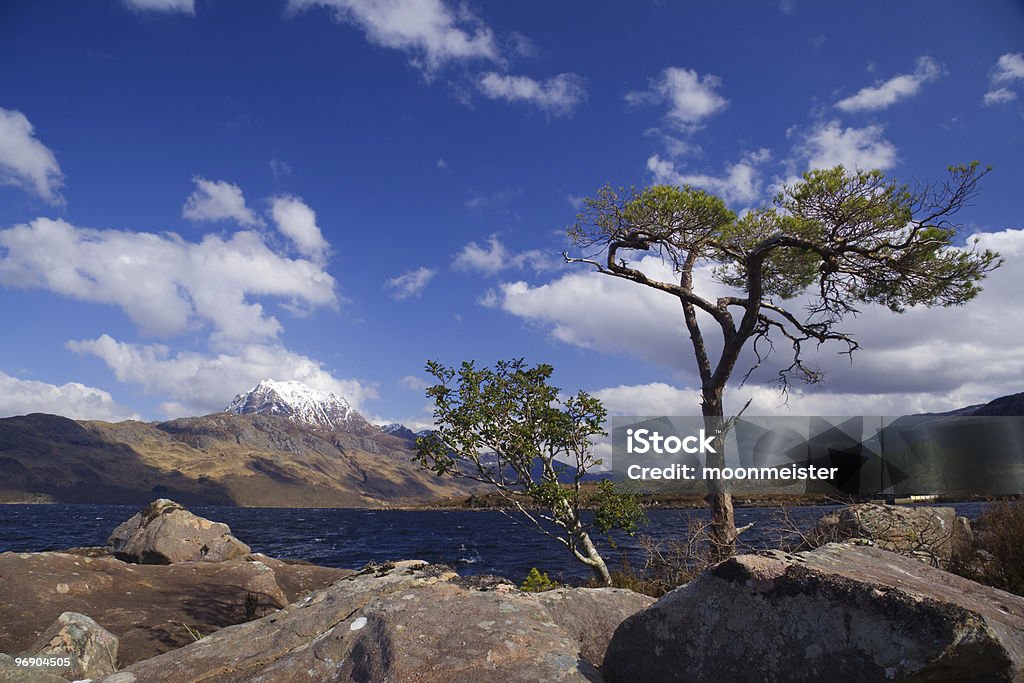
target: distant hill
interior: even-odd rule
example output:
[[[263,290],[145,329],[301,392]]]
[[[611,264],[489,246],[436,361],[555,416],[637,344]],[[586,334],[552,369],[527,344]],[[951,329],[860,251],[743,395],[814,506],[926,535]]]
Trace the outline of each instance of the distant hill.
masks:
[[[224,413],[157,423],[76,421],[54,415],[38,414],[0,419],[0,502],[39,501],[87,503],[145,503],[155,497],[170,497],[186,504],[310,507],[372,507],[419,503],[468,491],[461,483],[439,478],[413,464],[407,442],[374,428],[357,434],[299,422],[282,415]]]
[[[978,404],[946,412],[932,414],[940,416],[1024,416],[1024,392],[1001,397],[985,404]]]

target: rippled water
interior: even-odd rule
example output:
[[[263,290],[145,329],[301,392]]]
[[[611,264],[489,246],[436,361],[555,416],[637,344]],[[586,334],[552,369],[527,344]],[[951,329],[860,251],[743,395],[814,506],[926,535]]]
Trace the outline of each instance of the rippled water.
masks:
[[[589,571],[570,557],[563,546],[495,511],[411,511],[326,509],[237,508],[209,506],[191,508],[196,514],[229,524],[234,534],[257,551],[274,557],[306,560],[320,565],[359,569],[368,563],[410,558],[452,564],[462,574],[494,573],[520,581],[532,567],[542,568],[554,577],[586,577]],[[0,551],[39,551],[103,545],[113,528],[139,510],[137,506],[81,505],[0,505]],[[755,547],[770,546],[776,539],[778,508],[736,508],[737,526],[755,522],[755,526],[743,535],[745,542]],[[686,535],[688,514],[707,520],[707,510],[651,510],[642,533],[662,540]],[[617,533],[614,550],[604,544],[605,556],[612,565],[620,564],[624,555],[635,566],[644,559],[635,539]],[[831,507],[801,507],[789,509],[790,518],[806,529]],[[984,507],[984,503],[955,504],[959,514],[975,519]]]

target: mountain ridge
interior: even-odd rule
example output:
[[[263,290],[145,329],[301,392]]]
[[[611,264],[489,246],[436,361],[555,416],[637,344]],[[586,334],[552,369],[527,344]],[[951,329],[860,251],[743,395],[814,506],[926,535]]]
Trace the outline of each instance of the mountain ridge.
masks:
[[[204,504],[279,507],[382,507],[423,503],[468,490],[461,483],[439,477],[414,465],[406,441],[380,432],[348,432],[303,424],[280,415],[220,413],[153,423],[81,421],[40,413],[0,419],[0,502],[143,503],[156,497],[172,497],[186,504]]]

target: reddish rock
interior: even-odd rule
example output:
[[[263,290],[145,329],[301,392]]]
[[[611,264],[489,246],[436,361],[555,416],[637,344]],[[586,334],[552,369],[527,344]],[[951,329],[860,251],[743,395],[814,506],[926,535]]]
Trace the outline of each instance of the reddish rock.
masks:
[[[313,590],[349,575],[352,571],[287,563],[258,554],[219,563],[196,562],[167,565],[134,565],[109,556],[92,557],[65,553],[6,553],[0,553],[0,645],[8,654],[27,651],[62,612],[73,611],[86,614],[120,639],[119,658],[123,666],[195,642],[190,630],[206,636],[218,629],[271,613]]]

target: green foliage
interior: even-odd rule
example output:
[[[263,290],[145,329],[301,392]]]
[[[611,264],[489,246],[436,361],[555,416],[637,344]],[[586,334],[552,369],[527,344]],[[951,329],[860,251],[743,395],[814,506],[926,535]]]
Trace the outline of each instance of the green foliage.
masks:
[[[546,572],[541,572],[536,568],[531,568],[526,578],[519,588],[526,592],[543,592],[555,589],[562,586],[558,582],[551,580]]]
[[[950,177],[944,184],[909,188],[877,171],[851,171],[841,166],[811,171],[778,194],[772,207],[755,208],[738,217],[717,197],[690,187],[655,186],[642,191],[601,188],[585,205],[568,232],[580,255],[562,254],[568,262],[586,264],[605,275],[628,280],[678,298],[692,348],[701,388],[700,404],[705,417],[724,417],[724,394],[745,348],[754,359],[740,383],[744,383],[780,343],[793,354],[777,371],[776,382],[784,393],[792,378],[809,383],[821,382],[823,373],[805,358],[805,346],[839,341],[850,355],[860,347],[857,341],[837,328],[847,315],[857,315],[862,304],[880,304],[897,313],[914,306],[952,306],[967,303],[981,291],[980,282],[1002,262],[997,254],[972,244],[954,246],[960,226],[951,219],[977,195],[979,182],[989,170],[974,163],[949,168]],[[732,554],[736,535],[729,491],[709,486],[717,553]],[[657,280],[648,269],[632,264],[652,255],[673,268],[673,274]],[[710,266],[714,279],[735,292],[698,291],[700,270]],[[801,307],[787,308],[789,299],[804,297]],[[709,343],[708,334],[716,334],[718,343]]]
[[[655,186],[642,191],[601,188],[585,207],[568,233],[585,256],[568,260],[587,263],[605,274],[629,280],[679,297],[697,356],[706,403],[724,390],[743,346],[753,338],[757,360],[780,339],[794,349],[794,363],[780,373],[782,385],[790,372],[807,381],[819,381],[821,374],[803,364],[800,355],[802,342],[840,341],[853,351],[858,343],[835,328],[847,315],[857,314],[860,304],[882,304],[897,313],[914,306],[960,306],[976,296],[986,275],[1001,264],[998,254],[972,243],[956,247],[955,240],[962,227],[951,219],[977,195],[979,181],[990,171],[974,163],[950,168],[947,182],[913,189],[877,171],[850,171],[841,166],[807,172],[801,180],[781,190],[770,207],[756,208],[737,218],[718,197],[687,187]],[[702,295],[694,285],[694,268],[711,265],[715,280],[735,290],[738,296]],[[708,346],[695,311],[702,310],[720,327],[724,343],[717,365],[708,356]],[[674,268],[676,277],[658,281],[630,264],[644,255],[658,255]],[[805,295],[804,311],[783,309],[785,301]]]
[[[635,482],[625,483],[602,480],[597,483],[597,492],[595,498],[594,526],[600,533],[607,533],[613,529],[618,529],[632,533],[647,521],[643,508],[639,504],[637,487]]]
[[[593,452],[593,437],[606,435],[603,425],[607,412],[599,400],[583,391],[567,397],[548,382],[554,369],[549,365],[527,366],[523,359],[498,362],[494,368],[479,368],[472,362],[463,362],[458,370],[430,360],[426,369],[440,382],[426,390],[435,403],[434,418],[436,429],[432,434],[417,440],[415,460],[438,475],[450,475],[488,484],[511,503],[539,531],[557,538],[579,559],[607,580],[607,571],[588,534],[590,528],[606,533],[616,528],[632,532],[644,517],[635,494],[618,490],[609,482],[599,483],[593,522],[581,513],[585,502],[581,482],[586,473],[603,463]]]

